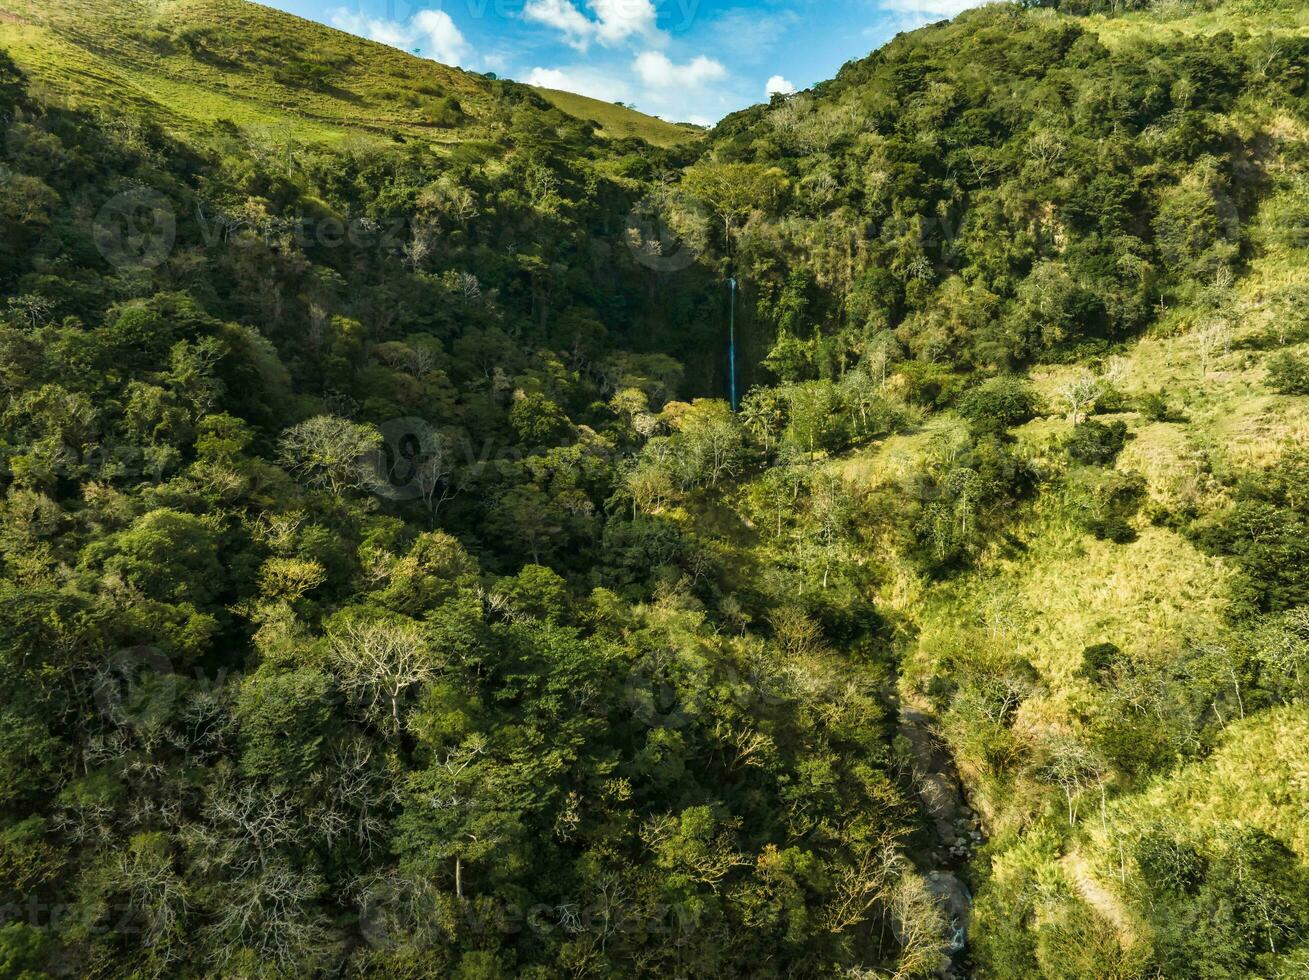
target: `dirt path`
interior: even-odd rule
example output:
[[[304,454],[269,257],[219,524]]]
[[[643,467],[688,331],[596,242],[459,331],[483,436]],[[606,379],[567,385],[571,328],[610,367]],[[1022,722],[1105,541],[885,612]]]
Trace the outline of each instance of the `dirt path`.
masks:
[[[1083,857],[1075,851],[1061,859],[1060,864],[1084,901],[1102,918],[1112,926],[1121,946],[1125,949],[1136,943],[1138,936],[1135,922],[1117,897],[1100,883]]]

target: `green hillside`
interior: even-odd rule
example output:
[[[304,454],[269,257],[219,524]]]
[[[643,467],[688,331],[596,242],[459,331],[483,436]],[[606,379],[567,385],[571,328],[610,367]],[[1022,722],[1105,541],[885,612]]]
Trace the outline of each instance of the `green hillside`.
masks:
[[[0,977],[638,977],[1300,980],[1309,968],[1309,495],[1309,18],[1292,0],[1087,0],[991,5],[898,38],[808,92],[736,113],[707,134],[585,99],[463,73],[237,0],[0,0]],[[727,403],[727,278],[734,278],[741,404]]]
[[[601,135],[612,139],[637,137],[657,146],[671,147],[686,144],[700,138],[705,131],[690,124],[671,124],[659,118],[650,116],[610,103],[565,91],[543,88],[535,88],[544,98],[561,111],[580,119],[595,122]]]
[[[1306,173],[1308,20],[1300,3],[1185,4],[1086,20],[995,6],[901,39],[804,96],[730,117],[715,132],[714,162],[697,166],[750,180],[772,171],[789,194],[784,218],[741,213],[740,250],[763,363],[792,384],[746,400],[747,425],[788,401],[835,458],[824,466],[860,504],[854,550],[872,565],[877,607],[894,625],[902,703],[930,720],[982,825],[985,845],[966,853],[974,895],[971,965],[981,977],[1293,977],[1305,972],[1309,853],[1301,827],[1309,799],[1296,746],[1306,735],[1300,704],[1309,648],[1304,627],[1309,539],[1301,494],[1309,422]],[[849,453],[858,436],[807,414],[864,410],[856,374],[871,363],[888,389],[935,414],[905,430],[884,403],[873,411],[885,438]],[[813,535],[786,521],[763,565],[799,562]],[[930,776],[923,797],[950,811]],[[748,498],[767,500],[770,471]]]
[[[218,122],[282,130],[302,140],[336,143],[348,137],[411,138],[439,145],[498,135],[488,117],[511,83],[498,83],[242,0],[81,0],[53,5],[39,0],[7,0],[0,12],[0,41],[27,72],[53,96],[84,107],[133,106],[182,131],[200,136]],[[694,133],[641,114],[563,93],[543,93],[551,104],[570,114],[600,121],[615,138],[635,136],[666,147],[686,142]]]

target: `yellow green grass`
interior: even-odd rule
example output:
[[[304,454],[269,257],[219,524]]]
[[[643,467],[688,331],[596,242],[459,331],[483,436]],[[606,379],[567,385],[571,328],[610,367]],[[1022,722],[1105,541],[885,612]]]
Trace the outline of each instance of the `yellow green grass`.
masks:
[[[610,103],[566,91],[537,87],[536,91],[558,109],[576,118],[596,123],[600,134],[608,139],[639,138],[655,146],[670,147],[687,144],[701,137],[705,131],[695,125],[673,123]]]
[[[334,144],[348,138],[417,139],[437,146],[493,136],[493,83],[479,76],[242,0],[0,0],[0,42],[42,91],[72,105],[114,112],[127,108],[144,109],[179,134],[204,138],[222,120],[244,128],[272,128],[301,141]],[[564,113],[600,122],[603,136],[635,136],[666,146],[694,138],[699,131],[581,97],[541,90],[541,94]],[[288,64],[305,64],[323,72],[322,84],[305,84],[285,75]],[[463,112],[450,119],[448,100],[455,100]]]

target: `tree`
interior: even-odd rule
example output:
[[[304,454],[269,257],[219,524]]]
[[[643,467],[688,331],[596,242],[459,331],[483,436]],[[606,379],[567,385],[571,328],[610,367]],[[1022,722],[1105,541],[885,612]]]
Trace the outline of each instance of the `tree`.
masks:
[[[788,422],[784,436],[785,441],[810,454],[823,450],[834,451],[844,448],[848,443],[847,420],[841,406],[837,388],[831,381],[821,380],[788,385],[784,390],[787,401]]]
[[[439,657],[431,650],[419,624],[397,617],[365,619],[347,611],[339,614],[337,624],[329,628],[328,636],[333,656],[333,666],[343,691],[362,706],[370,716],[380,707],[389,707],[393,734],[399,736],[401,729],[400,704],[405,694],[415,686],[429,682],[436,676],[442,665]]]
[[[554,445],[573,428],[568,418],[555,402],[544,395],[536,393],[526,393],[517,398],[510,412],[510,421],[521,442],[528,446],[539,447]]]
[[[1123,449],[1128,437],[1126,424],[1120,420],[1107,424],[1094,420],[1088,420],[1077,425],[1065,443],[1065,447],[1072,459],[1086,465],[1112,466]]]
[[[302,785],[320,765],[329,732],[335,727],[331,701],[332,679],[320,670],[302,668],[289,671],[261,670],[242,683],[234,709],[234,716],[239,726],[242,772],[274,786],[291,787]]]
[[[735,416],[726,402],[700,398],[689,406],[674,403],[664,410],[677,434],[671,443],[659,443],[655,440],[648,444],[646,456],[653,457],[662,450],[671,450],[667,461],[684,489],[699,485],[716,486],[720,480],[737,472],[744,461],[745,448],[744,437]]]
[[[36,924],[15,921],[0,925],[0,975],[16,980],[37,980],[49,976],[44,967],[49,940],[48,934]]]
[[[1042,745],[1043,761],[1039,768],[1039,774],[1042,779],[1059,787],[1066,797],[1068,822],[1075,825],[1077,817],[1077,798],[1083,790],[1094,785],[1104,777],[1107,767],[1105,762],[1093,748],[1072,735],[1056,734],[1047,738]]]
[[[756,163],[722,163],[702,162],[688,169],[683,179],[683,187],[694,197],[711,209],[723,223],[726,244],[730,250],[734,227],[756,210],[767,210],[777,201],[786,186],[785,176],[780,169]]]
[[[1231,325],[1224,318],[1218,317],[1208,321],[1197,330],[1196,335],[1200,359],[1202,379],[1209,376],[1213,362],[1219,355],[1224,354],[1230,349],[1233,333]]]
[[[1011,376],[1000,376],[986,381],[966,394],[959,404],[959,411],[979,432],[992,433],[1002,433],[1013,427],[1026,423],[1036,416],[1039,405],[1037,394],[1028,381]]]
[[[1268,363],[1268,378],[1270,386],[1279,393],[1287,395],[1309,395],[1309,359],[1297,356],[1289,352],[1283,352]]]
[[[740,413],[742,425],[754,437],[766,454],[771,454],[785,424],[786,400],[777,389],[759,387],[753,389],[742,399]]]
[[[312,486],[323,488],[338,497],[370,486],[375,477],[366,462],[369,455],[380,451],[384,443],[381,434],[371,426],[355,424],[345,419],[331,416],[318,416],[284,431],[279,444],[279,461],[290,471]]]
[[[556,621],[566,616],[568,609],[568,592],[565,580],[551,569],[537,565],[527,565],[515,576],[504,579],[497,583],[496,592],[505,596],[509,601],[511,610],[516,614],[532,616],[545,621]]]
[[[442,861],[452,859],[456,898],[465,898],[465,863],[487,859],[522,833],[521,819],[510,798],[518,778],[490,754],[490,746],[485,736],[474,732],[456,746],[437,752],[426,770],[414,774],[410,781],[411,803],[400,821],[406,845],[418,855],[428,855]]]
[[[1084,373],[1063,384],[1058,390],[1057,395],[1061,403],[1067,407],[1069,420],[1074,426],[1081,424],[1088,410],[1094,406],[1102,394],[1102,386],[1100,381],[1092,375]]]
[[[217,556],[217,536],[203,518],[162,507],[144,515],[107,544],[111,552],[105,562],[105,569],[118,574],[153,597],[170,602],[207,602],[222,590],[224,573]]]
[[[928,889],[922,877],[910,869],[902,867],[897,881],[893,888],[889,908],[895,930],[901,949],[896,972],[891,976],[896,980],[940,974],[947,961],[945,954],[947,926],[939,903]]]

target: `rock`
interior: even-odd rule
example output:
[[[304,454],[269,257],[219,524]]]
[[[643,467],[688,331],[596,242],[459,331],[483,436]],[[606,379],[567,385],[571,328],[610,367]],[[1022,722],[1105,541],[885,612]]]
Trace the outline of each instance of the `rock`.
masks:
[[[957,956],[965,950],[971,912],[971,897],[967,890],[955,875],[949,872],[935,871],[927,875],[927,887],[940,903],[952,933],[948,952],[953,956]]]

